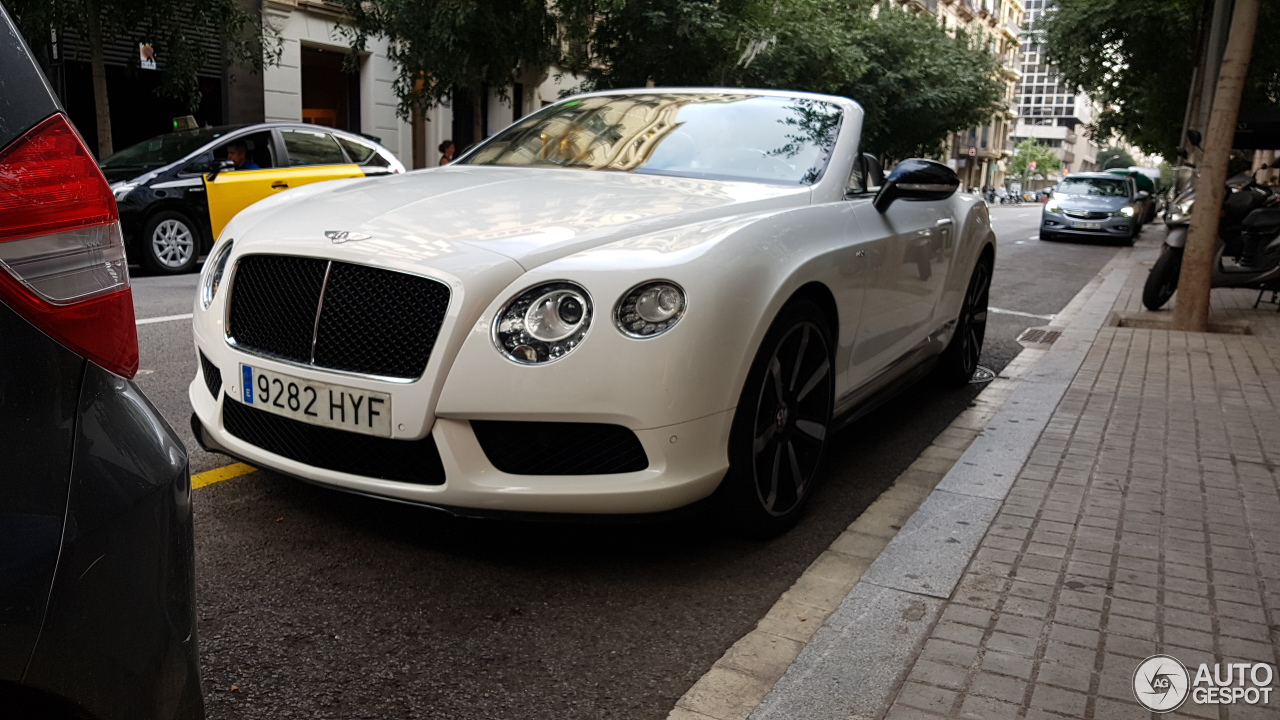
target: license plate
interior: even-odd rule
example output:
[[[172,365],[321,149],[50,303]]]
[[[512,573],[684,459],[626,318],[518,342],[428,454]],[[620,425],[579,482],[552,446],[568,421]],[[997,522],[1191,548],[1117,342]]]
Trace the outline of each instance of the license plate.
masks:
[[[303,379],[298,377],[241,364],[242,391],[241,398],[244,403],[253,407],[305,423],[365,434],[387,437],[391,436],[391,398],[389,394]]]
[[[1102,226],[1100,222],[1073,222],[1073,228],[1077,229],[1094,230],[1101,229]]]

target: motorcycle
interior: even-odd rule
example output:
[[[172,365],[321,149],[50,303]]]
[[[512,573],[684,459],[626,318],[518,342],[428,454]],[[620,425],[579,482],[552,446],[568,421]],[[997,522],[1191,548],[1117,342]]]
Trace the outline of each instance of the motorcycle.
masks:
[[[1211,277],[1211,288],[1229,287],[1257,289],[1261,292],[1280,291],[1280,195],[1271,188],[1258,184],[1251,174],[1229,179],[1218,231],[1218,244]],[[1165,305],[1177,289],[1195,195],[1193,186],[1177,196],[1166,209],[1165,223],[1169,229],[1159,257],[1153,266],[1144,285],[1142,302],[1150,310],[1157,310]]]

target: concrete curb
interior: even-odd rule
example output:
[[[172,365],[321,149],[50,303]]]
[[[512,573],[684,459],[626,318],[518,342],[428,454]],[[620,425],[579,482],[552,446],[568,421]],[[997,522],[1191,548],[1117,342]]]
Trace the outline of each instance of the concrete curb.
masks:
[[[977,397],[895,482],[819,556],[749,634],[735,643],[677,703],[667,720],[736,720],[774,718],[818,718],[881,717],[887,710],[910,662],[915,657],[995,515],[1006,492],[1108,313],[1133,260],[1122,250],[1054,319],[1067,328],[1051,350],[1024,350]]]
[[[850,594],[749,717],[754,720],[804,717],[811,720],[884,717],[907,673],[990,526],[1014,480],[1109,315],[1133,265],[1132,252],[1123,250],[1069,305],[1064,332],[1009,395],[1002,407],[868,570]]]

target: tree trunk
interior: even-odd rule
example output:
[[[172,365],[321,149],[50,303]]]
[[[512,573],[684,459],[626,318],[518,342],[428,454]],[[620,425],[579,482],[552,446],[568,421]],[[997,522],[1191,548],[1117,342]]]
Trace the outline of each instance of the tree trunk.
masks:
[[[101,23],[99,0],[87,0],[85,4],[87,37],[90,48],[92,76],[96,116],[98,155],[100,160],[113,154],[113,147]]]
[[[484,129],[487,119],[482,115],[484,107],[483,98],[483,93],[487,92],[487,87],[472,93],[472,127],[473,143],[478,143],[485,139]]]
[[[1195,203],[1179,280],[1173,327],[1178,331],[1207,332],[1212,271],[1218,243],[1218,226],[1224,195],[1228,162],[1234,137],[1243,87],[1252,53],[1259,9],[1259,0],[1236,0],[1227,43],[1213,100],[1212,111],[1203,144],[1203,159],[1200,164]]]

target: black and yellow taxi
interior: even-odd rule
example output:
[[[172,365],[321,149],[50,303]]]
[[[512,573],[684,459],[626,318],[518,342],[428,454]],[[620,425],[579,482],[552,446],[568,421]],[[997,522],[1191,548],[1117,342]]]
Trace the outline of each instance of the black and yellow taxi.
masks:
[[[154,274],[191,273],[223,227],[237,212],[257,201],[292,187],[327,180],[404,172],[404,167],[390,151],[368,136],[312,124],[277,122],[180,130],[141,142],[106,158],[100,165],[116,197],[129,257]],[[210,194],[218,196],[211,211]]]

